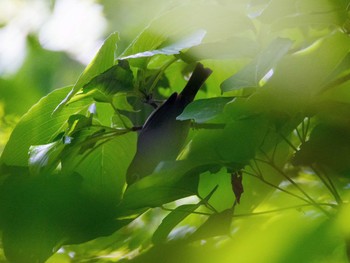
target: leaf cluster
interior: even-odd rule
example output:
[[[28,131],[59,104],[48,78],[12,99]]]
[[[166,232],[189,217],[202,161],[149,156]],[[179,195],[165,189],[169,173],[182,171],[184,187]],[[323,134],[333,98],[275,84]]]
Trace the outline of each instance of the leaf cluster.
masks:
[[[175,7],[156,19],[123,51],[117,50],[118,33],[111,34],[73,86],[58,89],[44,97],[25,114],[14,129],[1,156],[0,223],[4,252],[11,262],[44,262],[57,251],[74,254],[69,262],[78,262],[87,258],[93,262],[107,262],[106,255],[122,262],[152,262],[160,256],[162,262],[228,262],[234,260],[242,262],[308,262],[326,258],[330,254],[345,262],[345,244],[350,237],[347,224],[341,222],[349,218],[346,211],[348,195],[350,146],[349,38],[348,33],[348,1],[243,0],[239,1],[197,1]],[[172,93],[182,89],[197,61],[214,71],[195,100],[177,117],[178,121],[191,121],[192,129],[182,150],[176,160],[159,163],[154,172],[131,185],[126,185],[125,174],[136,150],[137,133],[153,109]],[[272,248],[277,245],[284,249],[278,253]],[[286,240],[278,244],[282,238],[282,233],[288,234]],[[257,253],[246,251],[254,245]],[[306,247],[305,254],[295,253]]]

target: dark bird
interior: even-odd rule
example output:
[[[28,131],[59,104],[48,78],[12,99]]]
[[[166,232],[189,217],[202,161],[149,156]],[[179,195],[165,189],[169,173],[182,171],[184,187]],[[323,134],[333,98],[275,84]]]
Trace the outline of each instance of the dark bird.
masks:
[[[128,185],[152,173],[158,164],[162,161],[166,161],[175,160],[184,144],[190,128],[190,121],[180,121],[176,119],[183,111],[187,105],[193,101],[198,91],[203,84],[212,72],[209,68],[204,68],[202,64],[198,63],[195,68],[188,82],[180,94],[175,92],[160,106],[152,113],[146,121],[141,130],[138,139],[136,153],[128,169],[126,178]]]

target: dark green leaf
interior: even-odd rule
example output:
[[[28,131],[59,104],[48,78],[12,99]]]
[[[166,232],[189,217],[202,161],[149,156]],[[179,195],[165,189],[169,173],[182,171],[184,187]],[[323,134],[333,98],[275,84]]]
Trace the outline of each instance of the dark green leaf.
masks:
[[[107,96],[113,95],[119,92],[128,92],[133,90],[133,74],[127,62],[128,61],[118,61],[120,62],[99,75],[91,79],[88,83],[83,86],[83,92],[86,93],[94,89],[99,90]]]
[[[193,120],[198,123],[202,123],[212,119],[223,112],[223,110],[226,104],[232,100],[234,98],[224,97],[216,97],[218,98],[213,98],[207,99],[197,100],[188,105],[182,113],[176,118],[179,120]]]
[[[348,174],[350,171],[350,166],[348,161],[350,158],[350,131],[348,127],[334,126],[336,125],[318,124],[313,130],[308,141],[301,145],[300,150],[296,153],[293,161],[295,165],[311,165],[315,164],[320,167],[325,167],[342,174]]]

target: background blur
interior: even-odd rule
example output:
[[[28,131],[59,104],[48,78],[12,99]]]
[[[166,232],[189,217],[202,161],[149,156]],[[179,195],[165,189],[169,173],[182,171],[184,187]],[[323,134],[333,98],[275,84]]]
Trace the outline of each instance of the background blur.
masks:
[[[105,38],[114,31],[119,31],[121,40],[117,49],[121,52],[133,40],[150,21],[163,11],[171,7],[172,1],[147,0],[147,4],[139,0],[50,0],[0,0],[0,154],[13,127],[19,118],[35,103],[43,96],[56,88],[74,84],[80,74],[93,57]]]

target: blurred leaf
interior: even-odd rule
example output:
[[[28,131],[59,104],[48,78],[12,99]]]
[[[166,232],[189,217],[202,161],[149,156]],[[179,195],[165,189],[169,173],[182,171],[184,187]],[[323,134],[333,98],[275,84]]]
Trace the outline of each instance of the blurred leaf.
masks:
[[[332,1],[322,0],[318,1],[314,0],[308,1],[298,1],[296,7],[296,12],[292,15],[281,17],[273,23],[272,28],[274,30],[282,30],[286,28],[295,27],[314,27],[316,26],[326,28],[331,25],[332,26],[336,26],[343,27],[344,24],[347,18],[347,3],[343,1]]]
[[[192,241],[196,240],[205,239],[212,237],[224,235],[228,235],[230,234],[230,230],[231,222],[233,217],[233,213],[232,209],[228,209],[221,212],[211,215],[188,239]]]
[[[221,86],[222,91],[225,92],[237,89],[248,87],[258,87],[261,80],[270,70],[272,70],[288,51],[293,43],[289,39],[277,38],[250,63],[244,68],[240,71],[222,83]]]
[[[154,233],[152,240],[155,245],[158,245],[166,242],[166,240],[171,231],[182,221],[188,216],[193,213],[196,209],[210,200],[212,196],[216,191],[218,187],[216,185],[205,198],[198,203],[196,204],[187,204],[179,206],[174,210],[169,213],[162,221],[158,228],[157,229]]]
[[[176,44],[171,44],[171,48],[166,48],[166,53],[177,51],[186,47],[190,47],[199,44],[198,40],[203,38],[203,32],[206,32],[205,40],[213,42],[232,36],[237,32],[240,32],[254,29],[252,22],[243,15],[237,12],[233,7],[229,8],[214,4],[188,2],[174,8],[155,19],[151,23],[133,42],[119,57],[128,57],[136,54],[151,55],[155,54],[147,52],[156,50],[168,45],[169,42]],[[148,61],[142,58],[131,62],[134,66],[145,67]],[[187,37],[194,34],[196,41],[192,41],[192,37]],[[192,32],[199,32],[198,35]],[[192,19],[183,19],[185,17]]]
[[[185,109],[177,118],[179,120],[193,120],[198,123],[202,123],[212,119],[214,118],[221,113],[222,113],[224,108],[226,104],[232,100],[234,98],[224,97],[216,97],[218,98],[213,98],[198,100],[194,101],[188,105]]]
[[[194,212],[201,204],[200,202],[196,204],[188,204],[179,206],[163,219],[162,222],[155,232],[152,238],[152,240],[155,245],[163,243],[165,243],[169,234],[174,227],[182,221],[190,214]]]
[[[350,160],[350,132],[348,127],[340,127],[324,124],[319,124],[313,129],[309,140],[301,145],[300,150],[295,155],[293,163],[297,165],[305,165],[312,166],[314,163],[321,167],[326,167],[332,169],[332,170],[342,174],[348,174],[350,170],[350,167],[347,160]]]
[[[206,59],[221,59],[226,60],[230,59],[245,58],[245,57],[252,58],[257,54],[258,50],[258,44],[252,40],[248,38],[238,37],[233,37],[221,41],[210,43],[204,43],[200,45],[192,47],[188,50],[180,54],[181,58],[186,61],[196,61]]]
[[[7,179],[5,183],[1,186],[0,197],[1,226],[3,231],[3,244],[7,258],[12,262],[43,262],[59,248],[62,244],[78,243],[82,243],[100,236],[109,235],[131,221],[129,220],[116,220],[114,216],[114,206],[110,203],[103,202],[81,190],[81,177],[74,175],[65,176],[45,174],[44,176],[29,177],[27,176],[12,176]]]
[[[273,75],[267,84],[268,86],[273,87],[273,91],[281,93],[284,92],[289,95],[283,100],[282,106],[284,104],[299,103],[294,100],[301,100],[306,99],[321,92],[324,86],[329,80],[329,78],[348,54],[350,45],[350,39],[345,35],[339,32],[335,32],[320,39],[312,45],[301,51],[284,57],[280,62],[276,68]],[[293,99],[289,101],[288,100],[291,96]],[[281,85],[283,85],[283,89],[280,89]],[[332,48],[336,46],[338,48]]]

